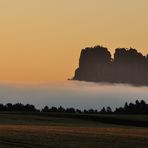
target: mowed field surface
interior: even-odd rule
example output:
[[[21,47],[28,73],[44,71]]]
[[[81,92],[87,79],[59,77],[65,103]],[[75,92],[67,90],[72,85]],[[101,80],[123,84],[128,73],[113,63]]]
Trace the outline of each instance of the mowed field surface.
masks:
[[[115,148],[142,148],[140,147],[147,148],[148,146],[148,128],[138,127],[123,126],[107,124],[103,124],[98,122],[92,121],[87,121],[78,119],[74,119],[55,117],[43,116],[39,115],[19,114],[5,114],[1,113],[0,116],[0,147],[5,148],[18,148],[16,147],[27,148],[43,147],[48,148]]]

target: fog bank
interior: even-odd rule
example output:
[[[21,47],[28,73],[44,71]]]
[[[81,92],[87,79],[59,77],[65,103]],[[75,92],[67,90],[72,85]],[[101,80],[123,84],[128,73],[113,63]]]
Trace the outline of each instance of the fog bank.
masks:
[[[0,103],[15,103],[17,102],[34,104],[37,108],[40,108],[46,105],[51,106],[58,106],[62,105],[64,107],[73,107],[82,109],[86,108],[87,109],[92,108],[96,109],[100,109],[104,106],[110,106],[113,108],[121,106],[123,106],[126,101],[129,102],[133,102],[138,99],[140,100],[142,99],[148,102],[148,87],[136,87],[128,85],[116,84],[117,85],[106,84],[96,83],[92,83],[73,81],[65,81],[67,82],[52,83],[40,85],[14,85],[12,84],[8,85],[1,84],[0,87]]]

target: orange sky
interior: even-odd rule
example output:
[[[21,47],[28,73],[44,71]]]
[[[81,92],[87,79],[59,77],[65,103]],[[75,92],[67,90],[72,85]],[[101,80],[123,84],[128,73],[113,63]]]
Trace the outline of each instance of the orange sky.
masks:
[[[73,76],[74,71],[78,64],[79,55],[82,48],[99,44],[106,46],[113,54],[115,47],[135,47],[145,54],[148,53],[148,0],[0,0],[0,83],[42,83],[54,81],[62,81]]]

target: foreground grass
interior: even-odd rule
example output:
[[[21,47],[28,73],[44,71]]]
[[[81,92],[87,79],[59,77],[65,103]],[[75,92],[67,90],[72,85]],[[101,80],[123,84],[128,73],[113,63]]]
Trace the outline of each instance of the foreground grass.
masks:
[[[62,148],[69,147],[73,148],[78,147],[82,148],[103,147],[147,147],[148,143],[148,130],[142,129],[136,129],[114,128],[104,128],[80,127],[74,127],[52,126],[42,126],[36,125],[32,126],[30,125],[26,126],[22,125],[5,125],[7,126],[2,125],[0,128],[1,133],[0,134],[0,143],[7,146],[16,147],[64,147]]]
[[[26,148],[44,147],[55,148],[121,148],[147,148],[148,142],[148,128],[136,127],[114,125],[108,124],[104,124],[97,122],[93,121],[89,121],[77,119],[73,119],[56,117],[43,116],[39,115],[35,115],[7,114],[0,114],[0,147],[5,148],[19,148],[17,147]]]

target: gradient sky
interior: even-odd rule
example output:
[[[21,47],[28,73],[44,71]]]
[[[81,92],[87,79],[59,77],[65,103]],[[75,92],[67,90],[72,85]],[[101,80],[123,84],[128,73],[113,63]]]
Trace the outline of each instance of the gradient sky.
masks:
[[[148,0],[0,0],[0,83],[44,83],[54,81],[62,81],[72,77],[75,69],[78,65],[79,54],[82,48],[99,44],[106,46],[113,54],[115,47],[135,47],[145,54],[148,53]]]

